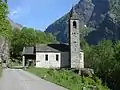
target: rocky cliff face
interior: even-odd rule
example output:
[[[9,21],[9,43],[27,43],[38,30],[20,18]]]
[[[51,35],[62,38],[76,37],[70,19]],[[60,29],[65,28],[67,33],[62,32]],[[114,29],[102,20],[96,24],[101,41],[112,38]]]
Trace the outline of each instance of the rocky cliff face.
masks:
[[[10,54],[9,49],[10,48],[8,40],[4,37],[2,36],[0,36],[0,62],[4,62],[8,63],[10,58],[9,55],[10,57],[9,52]],[[15,23],[11,20],[12,19],[7,18],[9,21],[13,29],[16,28],[20,28],[18,29],[22,28],[22,25]]]
[[[4,37],[0,36],[0,62],[6,62],[6,64],[9,60],[9,43],[8,42]]]
[[[21,29],[23,26],[17,23],[16,23],[9,18],[7,18],[9,21],[13,29],[16,28],[17,28]]]
[[[79,3],[74,6],[76,11],[80,17],[79,16],[80,20],[80,23],[83,23],[83,25],[87,26],[88,30],[83,32],[87,32],[88,33],[84,36],[89,44],[96,44],[100,41],[104,39],[107,39],[116,40],[120,39],[119,34],[119,32],[117,32],[120,27],[119,25],[113,22],[113,18],[111,18],[108,12],[110,11],[110,1],[108,0],[80,0]],[[46,30],[45,32],[50,32],[57,36],[57,39],[61,42],[66,42],[67,40],[68,29],[68,25],[69,13],[67,13],[67,14],[59,19],[60,20],[55,21],[55,23],[51,24]],[[81,36],[84,34],[81,32]],[[83,30],[81,30],[79,31],[82,31]]]

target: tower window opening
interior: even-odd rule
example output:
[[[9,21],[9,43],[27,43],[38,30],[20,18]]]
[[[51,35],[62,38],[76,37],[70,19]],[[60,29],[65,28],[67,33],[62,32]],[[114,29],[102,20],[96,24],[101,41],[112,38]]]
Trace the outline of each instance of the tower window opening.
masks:
[[[73,28],[77,29],[75,28],[77,28],[77,24],[76,21],[73,21]]]

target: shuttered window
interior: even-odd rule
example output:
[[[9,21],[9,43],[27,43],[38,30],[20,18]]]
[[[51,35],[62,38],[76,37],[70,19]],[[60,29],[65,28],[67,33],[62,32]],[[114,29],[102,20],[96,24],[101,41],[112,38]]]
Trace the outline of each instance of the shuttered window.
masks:
[[[46,53],[45,58],[45,60],[48,61],[48,55]]]
[[[57,53],[56,57],[56,61],[59,61],[59,55]]]

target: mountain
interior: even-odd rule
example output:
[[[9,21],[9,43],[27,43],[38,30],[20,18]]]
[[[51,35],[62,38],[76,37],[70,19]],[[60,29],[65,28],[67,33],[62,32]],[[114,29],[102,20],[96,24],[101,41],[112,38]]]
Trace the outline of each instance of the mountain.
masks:
[[[119,40],[120,38],[120,31],[118,31],[120,28],[120,24],[119,22],[117,17],[119,17],[120,15],[118,11],[120,10],[119,5],[120,1],[116,0],[80,0],[74,7],[79,16],[81,26],[82,25],[86,27],[80,29],[81,34],[81,37],[84,37],[89,44],[96,44],[102,40],[106,39],[109,40]],[[63,16],[59,19],[53,23],[49,26],[48,27],[45,32],[49,32],[52,33],[57,36],[57,38],[60,42],[65,43],[67,41],[68,29],[68,24],[69,16],[70,12],[67,13],[67,14]]]
[[[22,29],[20,28],[24,27],[20,24],[16,23],[8,17],[9,18],[7,18],[11,25],[13,29],[16,28]]]

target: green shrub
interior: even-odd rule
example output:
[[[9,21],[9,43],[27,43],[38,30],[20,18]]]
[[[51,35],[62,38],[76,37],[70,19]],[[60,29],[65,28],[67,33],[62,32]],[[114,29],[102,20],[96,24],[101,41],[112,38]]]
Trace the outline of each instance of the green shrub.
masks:
[[[88,88],[92,88],[96,87],[97,89],[98,90],[108,90],[108,88],[106,86],[102,85],[101,79],[100,81],[99,79],[95,77],[94,79],[90,77],[82,77],[76,74],[71,71],[66,70],[62,70],[48,69],[38,68],[40,69],[36,68],[30,68],[26,71],[28,71],[35,74],[36,75],[42,78],[43,79],[47,80],[62,86],[71,90],[82,90],[84,86],[85,87]]]

